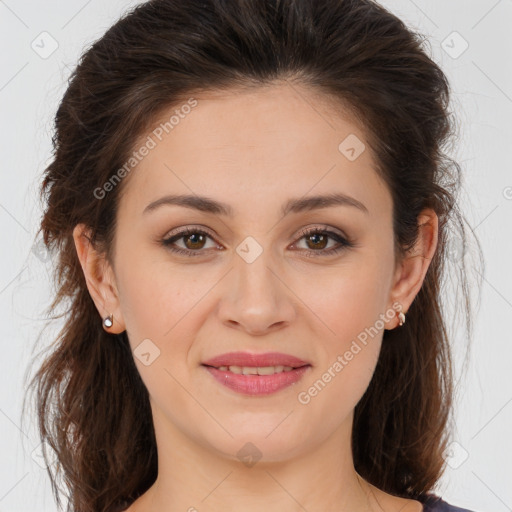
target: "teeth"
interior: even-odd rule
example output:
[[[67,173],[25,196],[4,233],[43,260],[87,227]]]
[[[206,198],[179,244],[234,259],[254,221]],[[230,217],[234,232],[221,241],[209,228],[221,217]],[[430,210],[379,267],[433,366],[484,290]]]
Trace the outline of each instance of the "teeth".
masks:
[[[217,369],[224,371],[229,371],[236,374],[253,375],[271,375],[275,373],[287,372],[291,371],[294,367],[278,365],[280,366],[260,367],[242,367],[233,365],[231,366],[222,366]]]

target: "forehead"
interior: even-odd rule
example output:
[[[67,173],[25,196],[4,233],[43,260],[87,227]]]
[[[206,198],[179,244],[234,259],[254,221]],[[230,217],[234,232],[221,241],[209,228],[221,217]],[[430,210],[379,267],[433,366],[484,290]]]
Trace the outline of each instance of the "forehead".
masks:
[[[375,163],[362,128],[346,110],[329,98],[304,87],[286,83],[250,90],[239,90],[201,93],[193,96],[193,102],[185,101],[166,110],[148,131],[141,136],[135,149],[145,144],[151,147],[131,172],[123,193],[122,206],[140,215],[148,203],[166,194],[188,194],[212,197],[231,205],[235,215],[259,211],[263,208],[277,210],[291,197],[341,192],[356,198],[367,205],[373,215],[388,213],[391,207],[391,199],[386,187],[375,171]]]

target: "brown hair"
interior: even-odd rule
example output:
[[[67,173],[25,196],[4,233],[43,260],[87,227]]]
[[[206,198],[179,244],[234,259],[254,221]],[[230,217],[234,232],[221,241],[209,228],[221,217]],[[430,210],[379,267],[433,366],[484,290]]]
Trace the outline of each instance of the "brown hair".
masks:
[[[108,199],[96,200],[94,194],[127,160],[138,139],[163,111],[199,91],[229,90],[238,87],[258,87],[279,80],[306,86],[348,105],[365,126],[379,173],[388,185],[393,197],[393,223],[397,254],[403,256],[418,237],[417,216],[424,207],[433,207],[439,218],[438,246],[422,287],[410,307],[404,327],[384,332],[382,350],[372,381],[355,410],[352,444],[355,468],[369,482],[388,493],[414,499],[430,491],[444,472],[444,454],[449,436],[454,391],[452,362],[441,294],[449,253],[450,232],[458,247],[466,247],[465,221],[457,206],[456,196],[461,182],[461,167],[445,153],[454,132],[449,110],[449,83],[440,68],[422,49],[423,37],[372,0],[151,0],[127,13],[84,53],[74,71],[55,118],[54,156],[44,175],[40,196],[45,202],[40,231],[47,249],[59,255],[54,276],[58,289],[49,311],[54,313],[59,303],[69,306],[59,317],[66,321],[28,388],[35,391],[40,438],[55,452],[59,464],[47,467],[55,497],[60,507],[59,482],[63,479],[69,496],[68,510],[76,512],[107,512],[129,504],[148,489],[157,477],[157,453],[148,393],[138,373],[125,332],[117,335],[105,332],[87,287],[72,238],[73,227],[82,222],[91,228],[91,242],[112,261],[117,206],[126,180],[109,192]],[[468,333],[472,330],[469,292],[464,258],[460,254],[449,274],[458,277]]]

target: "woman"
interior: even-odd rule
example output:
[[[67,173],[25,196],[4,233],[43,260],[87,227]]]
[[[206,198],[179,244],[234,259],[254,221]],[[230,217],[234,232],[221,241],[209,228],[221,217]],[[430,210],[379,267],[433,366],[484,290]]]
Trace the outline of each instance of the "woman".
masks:
[[[46,200],[41,228],[47,248],[59,252],[56,277],[59,288],[51,309],[69,300],[65,326],[34,380],[41,438],[57,455],[58,465],[49,472],[58,503],[57,481],[62,480],[69,491],[68,511],[232,511],[241,503],[245,511],[459,511],[433,492],[446,466],[453,389],[450,350],[440,292],[452,232],[464,240],[463,220],[455,201],[460,169],[442,150],[450,135],[449,86],[442,71],[422,50],[420,37],[372,0],[214,0],[192,1],[153,0],[140,5],[109,29],[81,58],[56,115],[55,153],[41,188]],[[462,289],[468,299],[462,267]]]

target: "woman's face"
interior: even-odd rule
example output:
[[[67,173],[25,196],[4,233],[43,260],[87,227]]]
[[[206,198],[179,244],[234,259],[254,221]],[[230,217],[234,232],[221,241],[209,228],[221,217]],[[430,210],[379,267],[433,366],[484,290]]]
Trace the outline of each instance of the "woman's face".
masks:
[[[157,431],[173,432],[234,460],[248,451],[265,460],[283,460],[310,450],[340,428],[351,428],[352,412],[368,386],[378,358],[384,328],[396,328],[394,285],[398,277],[393,251],[392,202],[389,191],[377,175],[365,135],[349,118],[336,113],[325,100],[304,88],[285,84],[246,92],[198,96],[189,105],[172,107],[161,122],[174,118],[165,128],[157,122],[153,131],[144,134],[137,149],[141,162],[130,172],[119,206],[113,272],[118,303],[110,308],[116,326],[127,331],[137,368],[149,392]],[[236,371],[208,370],[203,362],[232,351],[259,354],[276,352],[298,358],[310,366],[284,376],[295,382],[280,388],[284,377],[236,375]],[[314,196],[336,196],[351,198],[345,202],[306,201]],[[160,201],[167,196],[189,196],[189,206]],[[242,384],[260,379],[251,391]],[[344,246],[338,236],[353,244]],[[167,247],[164,240],[175,238]]]

